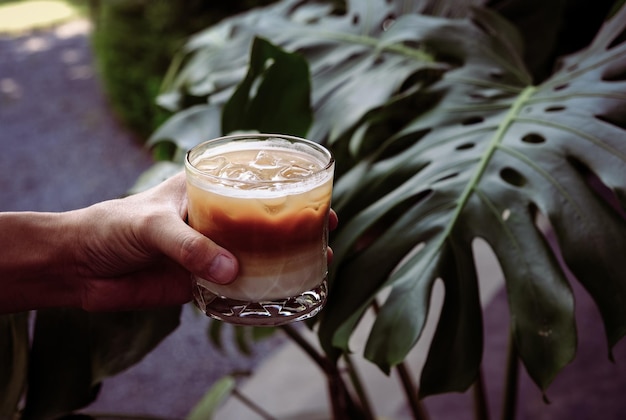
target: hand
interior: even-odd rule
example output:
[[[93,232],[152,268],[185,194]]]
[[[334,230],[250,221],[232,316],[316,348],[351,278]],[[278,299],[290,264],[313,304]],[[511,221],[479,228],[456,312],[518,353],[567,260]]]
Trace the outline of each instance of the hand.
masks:
[[[123,199],[103,202],[75,212],[81,230],[76,239],[78,243],[76,262],[76,281],[80,283],[80,306],[87,310],[115,310],[181,304],[191,300],[191,281],[189,272],[216,283],[225,284],[234,280],[238,270],[237,260],[233,255],[190,227],[185,222],[187,215],[187,203],[184,172],[149,190]]]
[[[81,306],[87,310],[115,310],[186,303],[191,299],[191,285],[190,272],[215,283],[226,284],[235,280],[239,265],[233,255],[190,227],[185,222],[187,215],[187,200],[184,172],[150,190],[124,199],[103,202],[78,212],[82,221],[83,230],[78,239],[80,243],[77,271],[77,278],[81,285]],[[338,223],[337,214],[331,210],[329,220],[329,229],[334,230]],[[329,247],[328,253],[329,263],[332,259],[332,251]]]
[[[25,212],[0,212],[0,295],[0,314],[53,307],[79,307],[91,311],[108,311],[134,309],[183,304],[191,299],[191,273],[219,284],[226,284],[235,280],[239,265],[233,255],[187,225],[187,199],[184,172],[149,190],[123,199],[105,201],[83,209],[61,213]],[[329,226],[332,231],[337,225],[337,215],[331,210]],[[332,258],[332,250],[328,249],[329,263]]]

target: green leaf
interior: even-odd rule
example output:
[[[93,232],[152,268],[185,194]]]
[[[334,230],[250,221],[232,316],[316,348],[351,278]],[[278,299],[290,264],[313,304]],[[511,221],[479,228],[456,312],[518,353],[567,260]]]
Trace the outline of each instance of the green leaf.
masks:
[[[543,391],[559,371],[575,356],[576,338],[573,297],[557,252],[561,252],[566,265],[594,298],[603,316],[610,347],[626,334],[626,279],[620,258],[626,251],[625,191],[626,153],[624,110],[626,106],[626,44],[619,36],[626,24],[626,9],[622,9],[587,49],[563,61],[562,68],[540,85],[532,87],[516,53],[498,28],[497,17],[484,11],[475,16],[485,33],[471,36],[464,30],[456,30],[456,49],[451,49],[442,28],[426,37],[435,54],[463,65],[449,69],[431,89],[447,92],[432,110],[417,117],[358,166],[338,181],[340,207],[356,213],[337,231],[338,265],[327,309],[319,330],[323,340],[346,340],[346,326],[354,323],[353,311],[372,299],[373,294],[355,292],[368,272],[369,293],[375,293],[389,283],[394,288],[370,334],[367,355],[385,370],[403,358],[419,336],[428,307],[427,299],[433,278],[442,278],[447,295],[422,378],[421,395],[462,389],[471,383],[479,362],[480,349],[475,340],[481,335],[477,304],[475,275],[469,260],[472,239],[482,237],[492,246],[504,272],[516,345],[528,372]],[[556,252],[548,242],[549,235],[536,224],[539,214],[548,219],[554,233]],[[394,268],[414,247],[422,243],[425,247],[394,272]],[[374,241],[362,242],[376,225],[384,226]],[[405,146],[391,152],[398,141]]]
[[[0,418],[11,418],[18,412],[18,404],[25,388],[27,375],[29,346],[28,329],[28,313],[20,313],[0,316],[0,361]]]
[[[399,23],[386,30],[383,24],[392,16],[400,16],[427,6],[428,2],[407,2],[378,0],[350,1],[347,14],[337,15],[329,4],[305,3],[292,0],[280,2],[270,7],[256,9],[231,19],[227,19],[192,38],[186,46],[187,62],[166,89],[163,95],[184,94],[218,105],[223,103],[250,68],[255,76],[262,70],[264,61],[246,60],[250,46],[257,36],[289,53],[299,53],[306,56],[311,72],[312,94],[311,100],[315,115],[314,124],[307,137],[322,142],[329,134],[334,135],[355,124],[362,116],[364,111],[386,103],[390,95],[395,94],[404,81],[418,71],[437,68],[430,55],[420,48],[402,44],[433,24],[430,20],[422,21],[417,25]],[[257,111],[267,114],[269,110],[260,104],[269,105],[295,88],[302,89],[305,79],[297,80],[294,73],[281,71],[281,77],[274,78],[263,98],[259,98]],[[300,101],[294,101],[302,104],[291,112],[288,119],[281,118],[277,123],[290,124],[291,119],[308,118],[308,111]],[[233,112],[224,133],[241,128],[241,116]],[[455,7],[442,8],[439,13],[458,13],[466,8],[465,2],[456,2]],[[246,100],[245,95],[238,93],[234,99],[240,104]],[[257,45],[253,51],[267,52],[266,46]],[[252,86],[252,77],[249,73],[244,85]],[[288,89],[279,85],[288,82],[292,86]]]
[[[252,346],[256,343],[273,335],[277,329],[272,327],[254,327],[229,325],[217,320],[211,320],[207,331],[207,335],[210,341],[218,350],[225,351],[224,342],[224,336],[230,337],[232,332],[232,337],[239,351],[243,354],[249,356],[252,354]]]
[[[109,313],[90,313],[90,337],[92,368],[92,377],[94,381],[101,381],[107,377],[119,373],[142,360],[144,356],[151,352],[159,343],[179,326],[180,320],[181,306],[138,311]]]
[[[128,194],[135,194],[149,189],[155,186],[178,173],[183,169],[181,164],[165,161],[158,162],[153,165],[147,170],[136,180],[134,185],[129,189]]]
[[[26,404],[23,415],[23,419],[37,419],[58,416],[88,405],[95,399],[99,391],[101,381],[108,376],[116,374],[138,362],[165,337],[179,325],[180,306],[173,308],[132,312],[100,313],[88,313],[74,309],[38,310],[31,353]]]
[[[224,329],[224,323],[216,320],[211,320],[208,327],[207,332],[207,336],[209,340],[215,347],[221,351],[225,350],[224,349],[222,337],[222,332]]]
[[[328,304],[320,316],[319,334],[322,346],[330,356],[349,350],[348,342],[362,315],[383,289],[392,288],[372,328],[365,354],[386,371],[403,359],[421,336],[434,283],[440,279],[446,290],[444,303],[421,379],[421,395],[466,389],[476,375],[482,349],[476,273],[471,258],[471,242],[480,237],[492,247],[504,273],[515,346],[531,378],[544,391],[562,368],[575,356],[576,338],[573,295],[565,273],[569,271],[591,294],[602,315],[610,348],[626,334],[626,275],[620,260],[626,251],[626,79],[625,6],[603,27],[589,47],[559,61],[559,66],[535,85],[523,58],[521,36],[511,24],[489,10],[477,8],[469,18],[451,19],[424,15],[464,16],[468,2],[357,0],[347,2],[346,13],[336,13],[326,5],[289,0],[230,19],[198,35],[188,43],[186,63],[171,83],[175,93],[221,107],[246,75],[248,51],[256,35],[287,52],[301,54],[309,61],[314,122],[307,136],[332,147],[339,167],[333,204],[342,222],[331,238],[335,253]],[[544,58],[533,64],[533,70],[546,69],[550,47],[532,49]],[[554,30],[545,36],[548,44],[556,37]]]
[[[189,420],[208,420],[212,419],[220,405],[224,401],[231,395],[236,386],[235,378],[231,376],[226,376],[217,381],[193,409],[186,419]]]
[[[32,419],[53,418],[70,412],[75,409],[85,406],[94,401],[99,391],[99,385],[92,381],[89,341],[86,335],[88,329],[88,317],[77,310],[38,310],[34,331],[29,370],[27,399],[22,418],[26,420]],[[58,378],[64,378],[61,383]]]
[[[255,38],[252,47],[248,74],[224,107],[222,117],[222,127],[225,134],[241,130],[252,130],[268,133],[280,133],[301,136],[305,135],[311,123],[309,71],[306,60],[298,54],[287,53],[261,38]]]
[[[147,145],[151,146],[159,142],[166,141],[173,141],[182,152],[176,156],[175,161],[182,162],[184,152],[196,145],[204,141],[217,137],[221,134],[221,109],[211,105],[196,105],[174,115],[163,124],[148,140]]]

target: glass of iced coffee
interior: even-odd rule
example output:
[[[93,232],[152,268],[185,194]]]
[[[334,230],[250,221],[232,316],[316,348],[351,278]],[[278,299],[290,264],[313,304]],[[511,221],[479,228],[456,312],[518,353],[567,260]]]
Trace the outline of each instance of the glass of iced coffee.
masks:
[[[197,277],[193,278],[194,303],[205,313],[214,318],[240,325],[262,325],[273,326],[309,318],[318,313],[325,303],[327,294],[327,259],[328,225],[334,170],[334,158],[328,150],[315,142],[290,136],[266,134],[245,134],[228,136],[207,141],[191,149],[185,159],[188,199],[188,221],[191,226],[234,254],[239,261],[239,276],[230,285],[219,285]]]

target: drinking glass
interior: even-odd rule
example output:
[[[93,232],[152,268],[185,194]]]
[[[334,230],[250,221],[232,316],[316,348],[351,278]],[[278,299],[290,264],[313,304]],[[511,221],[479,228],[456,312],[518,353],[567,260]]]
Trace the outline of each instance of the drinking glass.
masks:
[[[235,255],[239,263],[239,275],[232,284],[219,285],[198,277],[193,277],[194,303],[208,316],[235,324],[275,326],[312,317],[322,309],[327,297],[327,273],[328,219],[330,209],[335,162],[331,153],[321,145],[311,141],[291,136],[270,134],[238,134],[202,142],[187,153],[185,161],[188,201],[188,221],[192,227]]]

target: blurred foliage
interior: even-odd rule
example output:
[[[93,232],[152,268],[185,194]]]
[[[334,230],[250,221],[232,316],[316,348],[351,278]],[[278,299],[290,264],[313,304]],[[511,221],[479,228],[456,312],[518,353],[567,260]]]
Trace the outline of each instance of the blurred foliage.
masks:
[[[115,112],[125,125],[142,137],[146,137],[168,117],[169,113],[155,104],[155,99],[159,91],[163,76],[166,72],[176,51],[181,47],[189,35],[226,17],[254,7],[271,3],[275,0],[232,0],[225,2],[208,2],[201,0],[170,1],[166,0],[90,0],[91,14],[94,21],[93,45],[99,72],[106,93]]]

